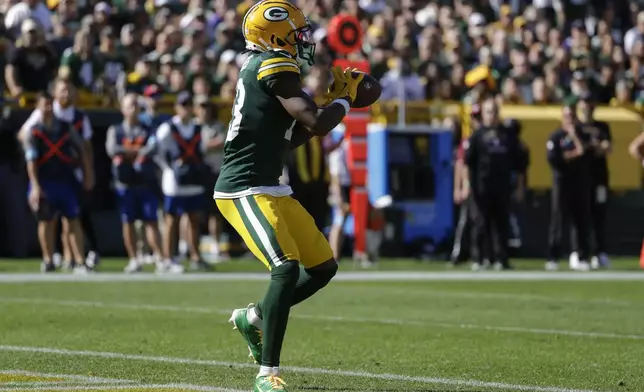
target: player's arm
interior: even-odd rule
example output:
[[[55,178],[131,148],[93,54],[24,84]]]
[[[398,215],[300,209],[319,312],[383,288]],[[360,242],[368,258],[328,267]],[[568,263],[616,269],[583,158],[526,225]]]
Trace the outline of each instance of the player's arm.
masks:
[[[600,128],[599,142],[596,147],[596,151],[599,156],[605,156],[611,153],[612,149],[612,135],[610,130],[610,126],[606,123],[602,122]]]
[[[284,72],[270,80],[267,84],[268,88],[276,95],[287,112],[301,125],[309,129],[312,134],[322,136],[326,135],[339,124],[348,112],[350,104],[349,100],[344,100],[345,106],[338,101],[319,111],[317,106],[313,101],[302,89],[300,78],[298,73],[290,72]]]
[[[155,162],[162,168],[166,168],[169,166],[169,162],[167,160],[167,156],[171,149],[172,143],[171,128],[169,122],[163,122],[157,129],[155,135],[156,135],[155,150],[156,151],[155,158]]]
[[[262,81],[269,90],[278,98],[285,109],[294,119],[307,128],[315,135],[325,136],[338,125],[349,111],[351,104],[357,95],[357,87],[365,74],[360,74],[354,78],[351,71],[342,72],[339,68],[333,68],[334,83],[342,87],[337,89],[336,99],[328,106],[320,110],[310,97],[303,91],[300,79],[299,68],[290,65],[286,65],[282,67],[271,69],[271,71],[280,71],[269,75],[260,70],[258,74],[258,80]]]
[[[24,144],[24,139],[26,134],[30,132],[33,127],[39,122],[41,121],[41,113],[39,109],[34,109],[19,131],[17,137],[19,141]]]
[[[642,146],[644,146],[644,132],[642,132],[630,143],[629,148],[629,152],[631,156],[635,159],[640,161],[644,161],[644,154],[643,156],[641,152],[642,150]]]
[[[37,161],[39,157],[38,150],[35,144],[32,128],[25,128],[22,133],[22,138],[21,140],[25,154],[27,172],[31,187],[29,195],[29,204],[32,210],[36,211],[40,200],[42,196],[42,190],[37,168]]]
[[[70,137],[70,141],[78,153],[80,158],[83,175],[83,187],[86,191],[90,191],[93,188],[94,184],[92,159],[90,155],[87,150],[86,140],[78,132],[73,129],[69,130]]]
[[[85,181],[89,184],[89,189],[94,188],[94,168],[93,170],[94,162],[94,156],[92,142],[93,130],[90,122],[88,117],[85,115],[83,116],[82,131],[82,137],[84,154],[88,165],[86,173],[83,169]]]
[[[556,133],[552,134],[546,145],[547,149],[547,159],[551,167],[555,170],[559,170],[563,167],[564,163],[563,152],[560,145],[560,135],[557,131]]]
[[[38,150],[35,144],[32,128],[24,128],[21,132],[22,136],[21,141],[25,154],[25,158],[27,169],[28,176],[31,183],[32,188],[40,188],[40,184],[37,169],[36,163],[39,157]]]
[[[290,142],[290,149],[292,150],[308,142],[314,135],[314,134],[307,129],[301,123],[297,123],[294,127]]]

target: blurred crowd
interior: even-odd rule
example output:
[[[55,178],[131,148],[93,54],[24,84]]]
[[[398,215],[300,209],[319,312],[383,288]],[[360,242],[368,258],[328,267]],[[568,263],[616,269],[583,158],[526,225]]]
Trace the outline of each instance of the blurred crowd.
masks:
[[[331,18],[340,13],[356,16],[363,24],[364,42],[361,51],[348,56],[351,60],[369,60],[374,76],[381,78],[384,88],[383,99],[399,97],[403,92],[407,100],[439,99],[460,101],[468,90],[468,73],[479,64],[488,67],[505,102],[531,104],[555,103],[592,89],[601,104],[627,105],[637,102],[641,94],[644,50],[644,2],[637,0],[612,1],[608,0],[436,0],[294,0],[311,19],[317,43],[316,64],[325,68],[336,56],[328,44],[326,27]],[[195,94],[232,98],[238,71],[245,58],[241,19],[255,0],[114,0],[109,2],[92,0],[3,0],[0,6],[4,29],[0,32],[7,91],[13,96],[43,90],[55,76],[67,78],[83,91],[101,96],[106,104],[113,103],[125,92],[174,93],[188,89]]]

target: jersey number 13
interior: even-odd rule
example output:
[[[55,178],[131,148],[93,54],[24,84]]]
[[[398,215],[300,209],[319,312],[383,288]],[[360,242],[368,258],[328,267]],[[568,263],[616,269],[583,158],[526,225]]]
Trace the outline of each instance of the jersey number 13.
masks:
[[[243,116],[242,111],[246,95],[244,83],[242,79],[239,79],[236,86],[236,96],[232,111],[232,117],[227,134],[226,141],[231,141],[238,135]],[[284,138],[290,141],[292,136],[293,130],[296,124],[295,119],[292,124],[285,132]]]

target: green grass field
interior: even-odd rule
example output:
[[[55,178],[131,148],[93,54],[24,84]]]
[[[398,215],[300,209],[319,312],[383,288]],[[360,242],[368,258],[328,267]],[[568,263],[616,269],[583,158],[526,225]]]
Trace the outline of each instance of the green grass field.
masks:
[[[614,269],[621,272],[544,273],[540,261],[517,262],[520,272],[471,273],[460,267],[455,275],[441,263],[383,262],[375,272],[355,272],[352,263],[343,263],[338,279],[320,293],[293,310],[283,354],[284,378],[292,391],[418,392],[423,391],[514,391],[567,392],[644,391],[644,275],[633,258],[616,261]],[[133,281],[120,274],[102,274],[111,278],[98,281],[92,276],[63,282],[62,273],[38,279],[37,261],[0,261],[0,391],[250,391],[257,367],[249,362],[242,339],[227,321],[232,309],[258,300],[268,284],[257,275],[189,274],[170,280]],[[243,261],[218,265],[218,271],[261,272],[259,262]],[[397,270],[412,270],[420,280],[389,280]],[[107,260],[103,271],[120,271],[124,260]]]

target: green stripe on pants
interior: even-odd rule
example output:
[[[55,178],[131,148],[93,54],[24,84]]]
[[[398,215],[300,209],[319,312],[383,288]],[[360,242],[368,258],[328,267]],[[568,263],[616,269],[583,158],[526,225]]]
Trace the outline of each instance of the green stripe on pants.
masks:
[[[264,257],[268,262],[271,267],[274,267],[273,261],[268,250],[264,246],[262,242],[251,221],[252,218],[249,218],[242,204],[242,199],[234,199],[234,204],[238,212],[247,231],[250,235],[253,241]]]

